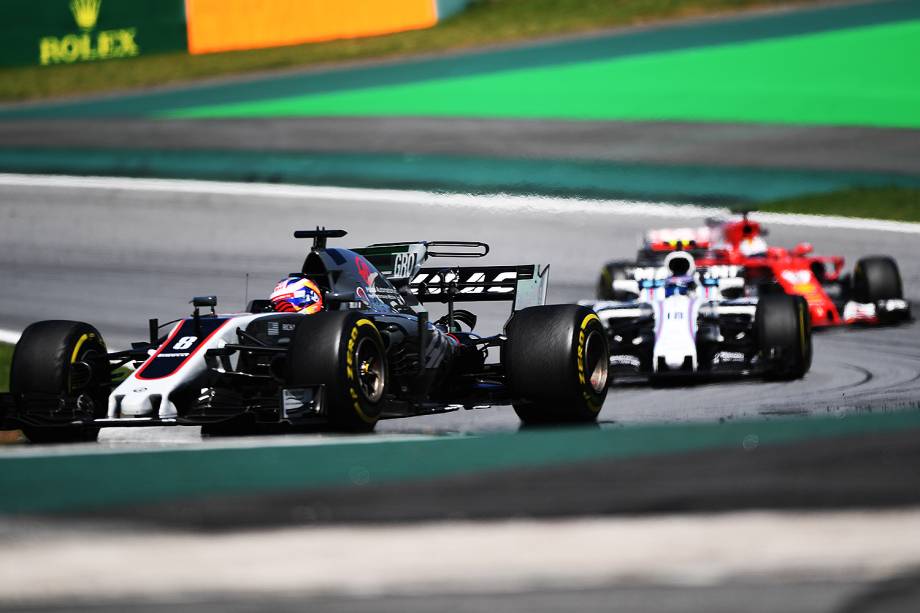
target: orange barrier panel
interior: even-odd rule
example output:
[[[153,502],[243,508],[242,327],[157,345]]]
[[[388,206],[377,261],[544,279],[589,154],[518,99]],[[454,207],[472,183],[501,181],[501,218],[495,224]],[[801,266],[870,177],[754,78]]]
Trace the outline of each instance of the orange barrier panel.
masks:
[[[377,35],[430,27],[437,23],[436,0],[186,0],[189,51],[193,54],[269,47]]]

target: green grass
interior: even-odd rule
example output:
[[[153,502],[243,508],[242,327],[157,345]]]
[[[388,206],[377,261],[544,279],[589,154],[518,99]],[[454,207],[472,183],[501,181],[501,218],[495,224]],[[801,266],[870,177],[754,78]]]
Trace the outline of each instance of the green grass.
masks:
[[[914,73],[903,69],[903,58],[920,56],[920,19],[790,37],[582,62],[454,77],[400,84],[179,109],[165,116],[189,118],[303,116],[399,116],[555,119],[568,120],[663,120],[920,127],[920,87]]]
[[[913,222],[920,222],[920,189],[910,188],[886,187],[888,188],[855,188],[830,193],[779,200],[755,206],[758,210],[783,213],[803,213],[823,215],[833,215]]]
[[[266,49],[191,56],[184,53],[161,54],[121,60],[60,66],[0,69],[0,100],[25,100],[126,89],[257,71],[312,66],[372,58],[386,58],[461,49],[592,30],[757,7],[808,3],[814,0],[609,0],[475,0],[468,10],[434,28],[380,37]]]
[[[9,381],[9,374],[13,349],[13,345],[2,343],[0,343],[0,392],[4,392],[8,391]]]
[[[0,392],[4,392],[8,391],[9,381],[9,374],[13,345],[0,343]],[[23,439],[21,433],[17,430],[12,431],[0,431],[0,445],[6,444],[21,443]]]

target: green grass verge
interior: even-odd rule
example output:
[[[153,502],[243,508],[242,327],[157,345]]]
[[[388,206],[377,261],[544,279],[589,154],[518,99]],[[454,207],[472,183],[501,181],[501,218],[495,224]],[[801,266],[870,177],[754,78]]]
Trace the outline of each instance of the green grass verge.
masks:
[[[9,381],[9,374],[13,349],[13,345],[2,343],[0,343],[0,392],[4,392],[8,391]]]
[[[729,44],[532,67],[322,93],[312,92],[190,107],[185,102],[176,109],[164,109],[161,116],[185,118],[328,116],[385,116],[579,120],[678,121],[713,121],[920,128],[920,87],[915,75],[900,68],[902,58],[920,56],[920,20],[914,20]]]
[[[920,222],[920,189],[912,188],[888,187],[884,188],[855,188],[829,193],[778,200],[755,206],[756,210],[784,213],[802,213],[822,215],[833,215],[913,222]]]
[[[0,100],[22,100],[125,89],[257,71],[302,67],[373,58],[388,58],[461,49],[599,29],[758,7],[809,3],[817,0],[617,0],[475,0],[468,10],[434,28],[380,37],[266,49],[192,56],[182,53],[161,54],[123,60],[65,66],[11,68],[0,70]]]
[[[0,392],[7,392],[9,388],[9,374],[13,349],[13,345],[0,343]],[[0,445],[6,444],[19,443],[24,439],[19,431],[0,431]]]

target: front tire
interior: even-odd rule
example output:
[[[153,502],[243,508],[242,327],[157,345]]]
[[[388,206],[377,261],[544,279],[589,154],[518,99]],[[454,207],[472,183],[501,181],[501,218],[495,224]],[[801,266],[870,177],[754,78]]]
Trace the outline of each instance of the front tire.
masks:
[[[596,290],[596,299],[606,301],[625,301],[635,298],[632,293],[613,289],[613,282],[627,280],[631,278],[630,271],[635,267],[635,263],[624,261],[612,261],[604,265],[599,278]]]
[[[609,349],[605,331],[596,314],[589,308],[573,305],[534,306],[514,313],[507,330],[507,340],[503,352],[503,361],[509,377],[514,409],[524,424],[590,423],[596,421],[608,390]]]
[[[875,303],[882,300],[897,299],[903,299],[903,291],[902,282],[898,267],[894,259],[887,256],[874,256],[860,259],[857,263],[852,277],[853,289],[853,298],[860,303]]]
[[[288,381],[291,386],[324,385],[324,406],[330,426],[338,431],[365,432],[373,430],[382,411],[388,376],[385,349],[379,332],[371,320],[358,312],[323,312],[305,317],[298,325],[288,356]]]
[[[766,377],[778,380],[793,380],[803,378],[810,368],[812,360],[812,344],[810,314],[804,297],[782,294],[770,294],[760,298],[757,305],[755,317],[762,358],[767,362]]]
[[[20,401],[26,394],[45,394],[57,396],[70,396],[79,394],[83,402],[88,403],[94,417],[105,417],[108,397],[111,390],[111,375],[105,343],[100,333],[92,326],[83,322],[52,320],[34,323],[24,331],[14,350],[10,375],[10,390]],[[99,427],[87,426],[23,426],[23,433],[32,443],[57,443],[94,441],[98,439]]]

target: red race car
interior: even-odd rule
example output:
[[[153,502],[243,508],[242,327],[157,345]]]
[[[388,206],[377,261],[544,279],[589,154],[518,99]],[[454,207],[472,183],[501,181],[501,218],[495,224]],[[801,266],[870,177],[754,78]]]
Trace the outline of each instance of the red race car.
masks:
[[[739,219],[708,221],[706,227],[692,228],[658,229],[647,233],[635,262],[616,261],[607,263],[602,271],[597,290],[597,297],[602,300],[620,300],[615,281],[632,278],[636,268],[659,265],[667,253],[676,250],[690,251],[699,267],[709,268],[724,266],[726,274],[743,276],[745,283],[744,292],[757,295],[777,291],[803,296],[808,303],[812,324],[816,327],[858,323],[863,324],[894,323],[910,319],[910,305],[904,298],[899,269],[894,259],[887,256],[864,257],[858,261],[852,273],[843,273],[844,258],[840,256],[812,256],[813,247],[807,243],[800,243],[791,249],[769,246],[764,239],[767,233],[758,222],[748,219],[746,215]]]

